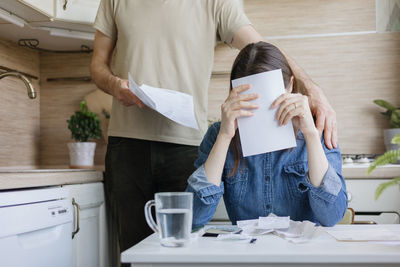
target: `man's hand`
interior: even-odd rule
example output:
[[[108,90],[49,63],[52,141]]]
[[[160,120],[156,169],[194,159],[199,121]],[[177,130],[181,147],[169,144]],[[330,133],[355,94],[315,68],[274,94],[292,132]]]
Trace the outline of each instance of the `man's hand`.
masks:
[[[324,138],[326,146],[330,149],[337,148],[337,143],[338,139],[337,132],[337,128],[336,113],[331,106],[326,98],[323,94],[314,95],[310,93],[309,100],[310,108],[312,113],[316,118],[316,127],[321,137],[323,131],[324,134]],[[318,91],[323,92],[319,87]],[[314,84],[314,86],[318,86]]]
[[[129,90],[129,84],[128,80],[124,80],[117,77],[111,72],[110,65],[112,55],[115,45],[115,41],[107,36],[101,32],[97,30],[95,35],[94,48],[91,65],[91,75],[93,80],[100,89],[109,94],[117,98],[119,102],[128,107],[129,106],[136,105],[140,108],[144,108],[144,104]]]
[[[142,108],[145,106],[141,100],[134,94],[129,90],[129,81],[127,80],[121,79],[117,77],[113,77],[110,86],[111,87],[113,92],[112,94],[117,98],[120,103],[127,107],[134,105],[136,105],[140,108]]]

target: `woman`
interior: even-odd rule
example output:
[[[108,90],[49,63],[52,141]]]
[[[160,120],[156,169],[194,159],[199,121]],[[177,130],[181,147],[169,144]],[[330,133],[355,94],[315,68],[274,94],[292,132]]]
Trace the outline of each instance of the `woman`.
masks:
[[[243,158],[241,152],[239,136],[237,128],[237,118],[252,116],[252,110],[259,108],[250,101],[258,97],[253,94],[244,94],[250,85],[240,86],[232,89],[221,109],[222,114],[220,123],[214,123],[208,130],[199,148],[199,156],[195,163],[197,169],[188,180],[187,191],[194,193],[193,216],[193,228],[198,228],[209,222],[213,215],[222,194],[229,217],[234,225],[239,220],[253,219],[273,213],[279,216],[290,216],[292,220],[308,220],[324,226],[332,226],[341,220],[347,208],[347,198],[344,179],[341,174],[341,155],[338,149],[329,150],[319,136],[309,106],[307,96],[292,92],[294,79],[286,58],[274,45],[263,42],[247,45],[239,54],[232,67],[231,80],[259,73],[278,69],[282,70],[286,92],[274,101],[271,108],[277,108],[276,118],[281,126],[292,120],[296,133],[297,147]]]

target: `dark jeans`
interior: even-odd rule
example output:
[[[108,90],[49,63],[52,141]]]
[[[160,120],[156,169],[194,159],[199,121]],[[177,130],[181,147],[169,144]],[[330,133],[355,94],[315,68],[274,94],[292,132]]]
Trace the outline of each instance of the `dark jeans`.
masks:
[[[139,242],[152,233],[145,220],[144,213],[144,205],[149,200],[154,199],[154,193],[159,192],[175,192],[184,191],[187,185],[187,180],[194,171],[194,162],[197,157],[197,147],[167,143],[119,137],[109,137],[108,142],[106,158],[105,185],[105,190],[108,213],[111,220],[109,224],[110,238],[114,238],[118,235],[120,251],[124,251]],[[114,253],[117,252],[115,239],[109,241]],[[111,255],[111,260],[115,265],[115,259],[116,255]]]

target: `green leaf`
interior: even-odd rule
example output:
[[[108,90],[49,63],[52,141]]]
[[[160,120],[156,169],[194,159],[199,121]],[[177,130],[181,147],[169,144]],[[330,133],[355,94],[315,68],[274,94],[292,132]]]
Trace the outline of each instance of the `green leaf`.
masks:
[[[375,160],[370,166],[367,171],[368,175],[369,174],[378,166],[386,165],[387,164],[397,162],[400,156],[400,149],[396,150],[391,150],[386,152],[382,155],[375,159]]]
[[[391,104],[384,100],[381,100],[380,99],[372,101],[377,105],[387,109],[391,111],[395,110],[396,108]]]
[[[397,177],[388,182],[382,183],[378,186],[375,192],[375,199],[376,201],[387,188],[398,184],[400,187],[400,177]]]
[[[391,117],[390,118],[390,122],[392,127],[395,128],[400,128],[400,110],[394,110],[392,113]]]
[[[392,144],[396,144],[400,146],[400,134],[397,134],[391,141]]]
[[[80,105],[80,111],[76,111],[70,118],[71,119],[67,120],[68,128],[71,132],[71,136],[74,140],[82,142],[86,142],[90,139],[96,139],[100,138],[101,130],[100,126],[100,122],[96,114],[87,110],[86,102],[81,100]]]

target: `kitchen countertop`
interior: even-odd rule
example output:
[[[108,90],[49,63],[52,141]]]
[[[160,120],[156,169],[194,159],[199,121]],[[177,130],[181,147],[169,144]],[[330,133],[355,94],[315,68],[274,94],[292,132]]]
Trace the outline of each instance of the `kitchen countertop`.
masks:
[[[270,234],[257,237],[256,244],[222,241],[216,241],[215,237],[200,237],[187,246],[178,248],[170,248],[161,246],[157,235],[153,234],[142,241],[138,244],[123,252],[121,256],[121,262],[130,263],[134,266],[217,266],[330,266],[344,265],[363,266],[399,266],[400,262],[400,242],[338,242],[321,227],[312,240],[302,244],[294,244],[275,235]],[[338,225],[333,228],[348,231],[355,231],[363,227],[371,230],[384,229],[400,234],[400,225]]]
[[[95,169],[21,169],[8,169],[0,169],[0,190],[11,189],[26,188],[57,185],[74,184],[97,182],[101,182],[103,179],[103,172]]]
[[[32,168],[28,169],[20,168],[16,169],[8,168],[0,168],[0,190],[34,187],[57,185],[72,184],[86,183],[103,181],[103,176],[104,166],[95,166],[95,169],[70,169],[65,166],[44,166],[44,168]],[[380,167],[375,170],[369,175],[367,175],[367,170],[370,164],[344,164],[342,170],[343,176],[347,179],[388,179],[396,177],[400,177],[400,164],[392,164]]]
[[[343,164],[342,171],[343,177],[346,179],[386,179],[400,177],[400,164],[390,164],[383,166],[378,167],[369,175],[367,174],[367,170],[370,164],[366,163],[366,164],[353,163],[355,164]]]

